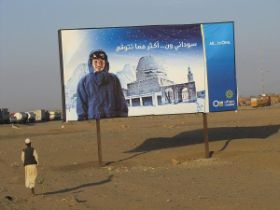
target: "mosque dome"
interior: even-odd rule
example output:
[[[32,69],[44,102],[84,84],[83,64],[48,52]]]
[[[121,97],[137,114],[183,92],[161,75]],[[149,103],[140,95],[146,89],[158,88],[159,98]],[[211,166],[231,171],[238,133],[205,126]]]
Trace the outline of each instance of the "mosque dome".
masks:
[[[164,68],[160,65],[159,64],[153,56],[145,56],[140,58],[136,69],[137,73],[137,80],[144,80],[153,77],[166,77],[166,73]]]

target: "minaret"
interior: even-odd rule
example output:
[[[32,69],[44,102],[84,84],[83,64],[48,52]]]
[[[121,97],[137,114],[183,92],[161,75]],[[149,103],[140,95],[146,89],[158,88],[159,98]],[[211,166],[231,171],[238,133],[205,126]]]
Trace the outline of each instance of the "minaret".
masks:
[[[194,81],[193,78],[193,73],[191,71],[190,66],[188,66],[188,82],[193,82]]]

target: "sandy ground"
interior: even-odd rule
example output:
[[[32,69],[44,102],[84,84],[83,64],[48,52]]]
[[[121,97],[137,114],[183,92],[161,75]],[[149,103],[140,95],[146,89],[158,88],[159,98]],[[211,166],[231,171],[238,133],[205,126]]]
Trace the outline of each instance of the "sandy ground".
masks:
[[[98,161],[95,121],[66,123],[58,122],[39,123],[31,125],[21,125],[17,128],[7,125],[0,125],[0,209],[36,210],[93,209],[109,210],[114,209],[139,209],[163,210],[167,209],[214,210],[280,210],[280,105],[275,107],[252,109],[242,109],[236,112],[212,113],[208,114],[208,121],[211,158],[205,158],[203,138],[202,119],[202,114],[138,117],[101,120],[102,152],[105,166],[99,168]],[[30,192],[24,187],[24,169],[20,161],[20,153],[24,146],[25,137],[30,137],[39,154],[40,161],[38,177],[36,187],[37,196],[31,196]]]

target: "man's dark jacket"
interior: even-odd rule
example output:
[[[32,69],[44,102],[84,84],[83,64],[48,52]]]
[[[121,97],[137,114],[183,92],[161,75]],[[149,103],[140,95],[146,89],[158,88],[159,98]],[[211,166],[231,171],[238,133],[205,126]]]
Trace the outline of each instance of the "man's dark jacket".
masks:
[[[77,93],[77,110],[78,120],[95,119],[117,117],[126,117],[128,114],[128,110],[126,102],[123,93],[120,82],[116,75],[108,72],[109,67],[109,63],[105,64],[107,65],[103,71],[99,72],[94,72],[91,62],[90,60],[88,64],[89,73],[80,80],[78,84]]]

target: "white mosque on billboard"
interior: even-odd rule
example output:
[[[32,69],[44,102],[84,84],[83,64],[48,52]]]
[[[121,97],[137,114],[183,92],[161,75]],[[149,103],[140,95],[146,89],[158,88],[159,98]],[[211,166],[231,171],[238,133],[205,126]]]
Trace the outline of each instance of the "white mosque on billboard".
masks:
[[[180,84],[175,84],[175,82],[170,80],[167,76],[165,69],[156,62],[153,56],[146,56],[140,58],[136,70],[136,81],[127,84],[127,88],[124,92],[127,103],[129,107],[156,106],[171,104],[188,103],[197,102],[195,81],[193,79],[193,75],[190,67],[187,68],[188,72],[186,76],[187,82]]]

